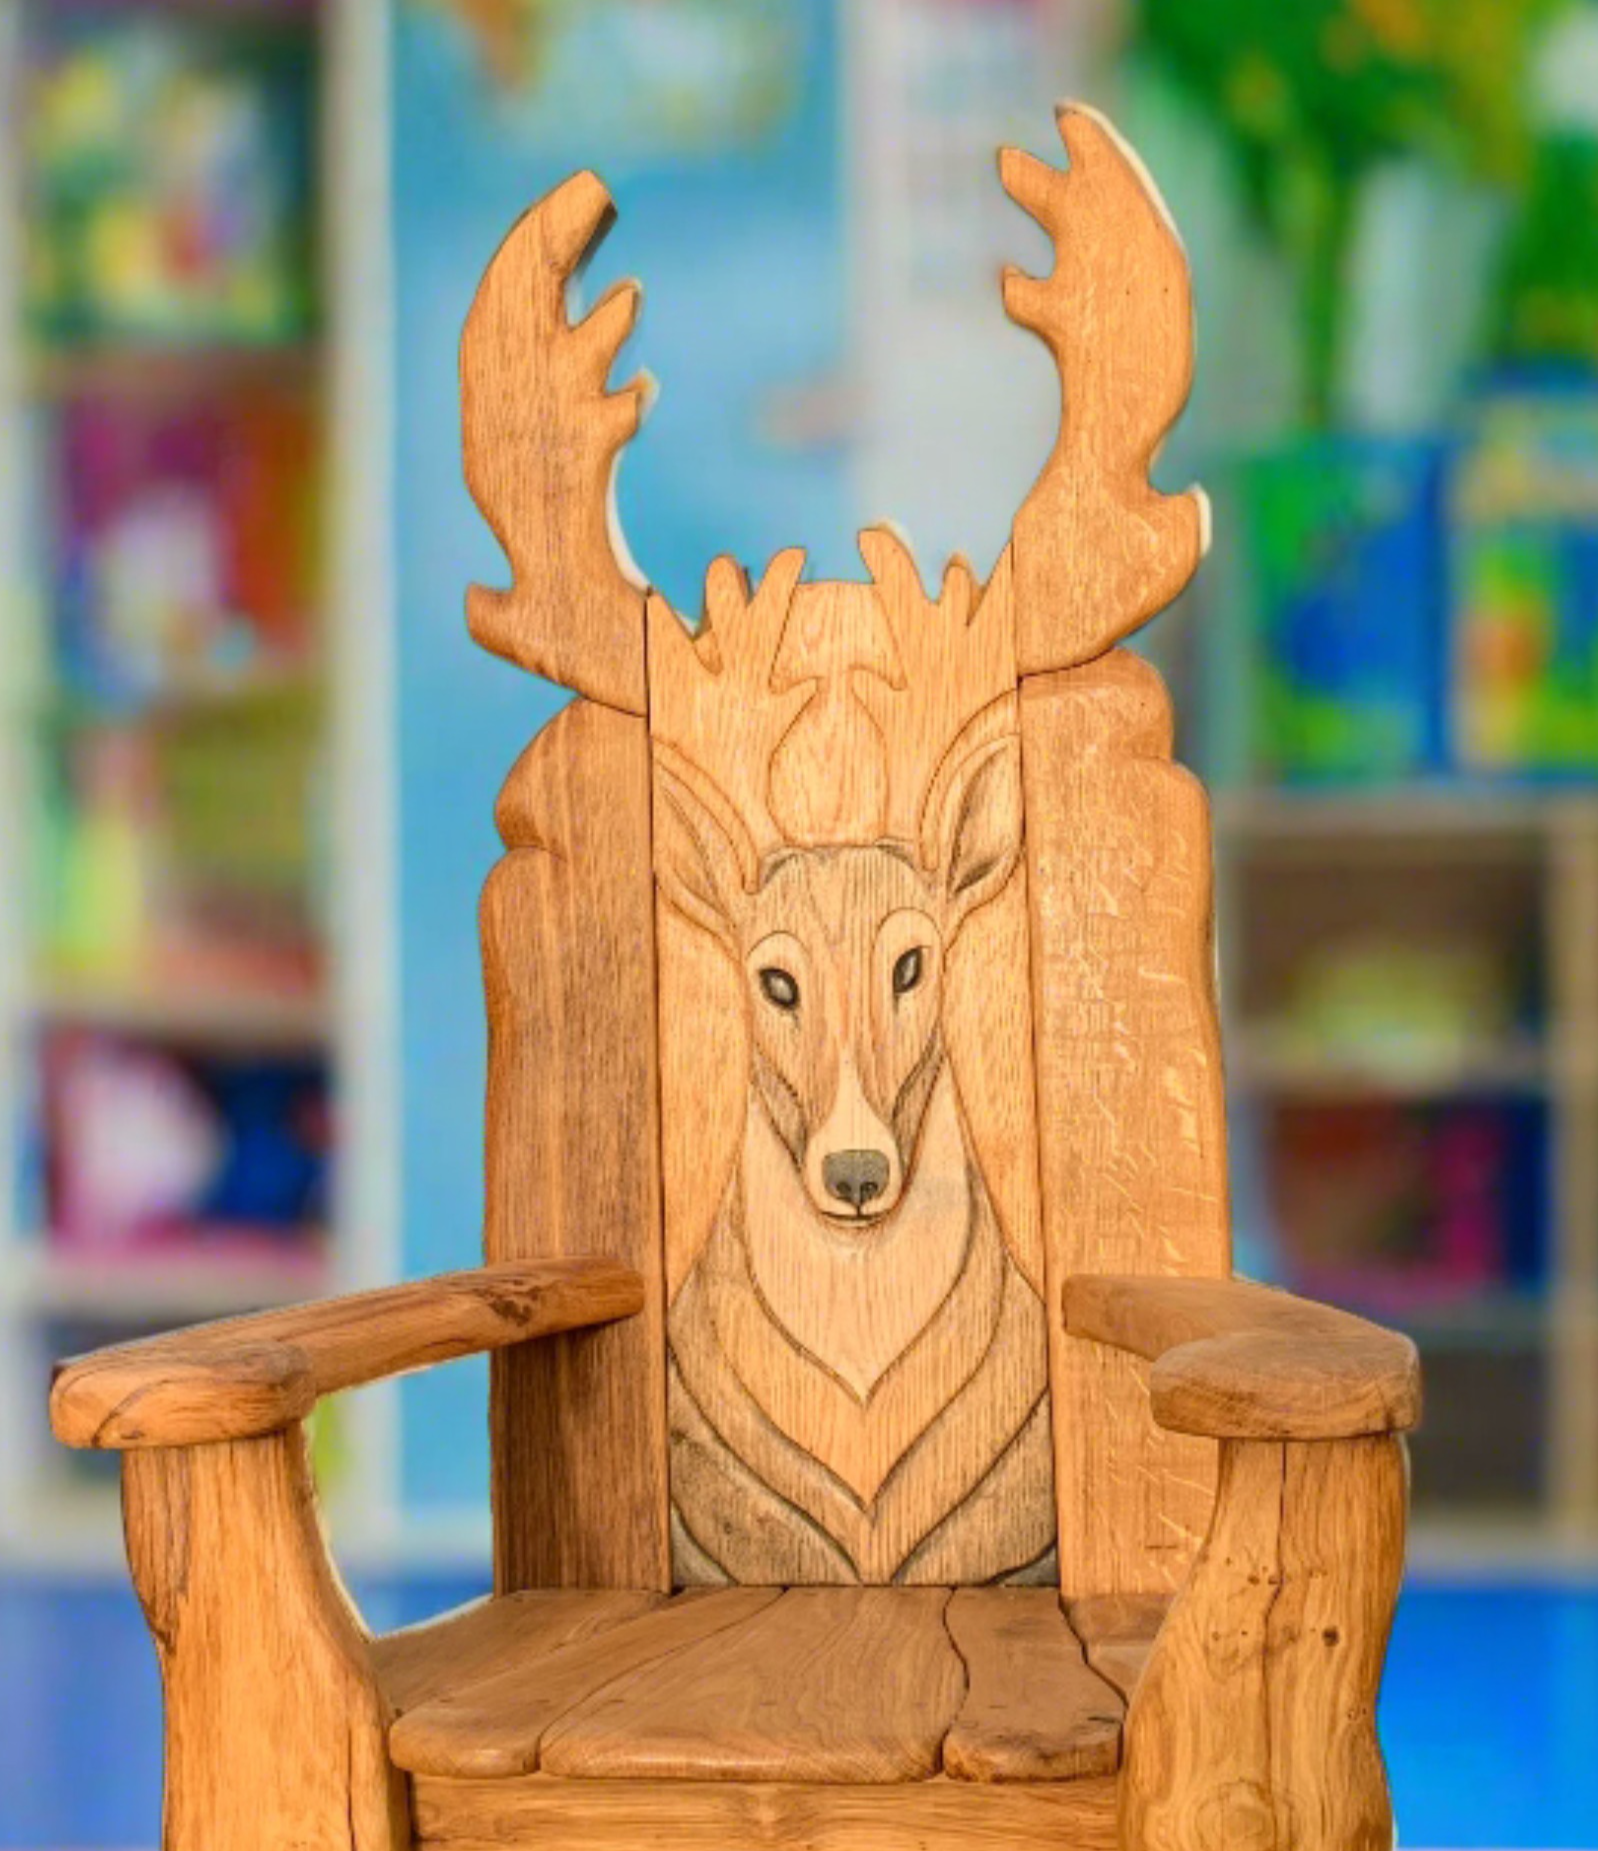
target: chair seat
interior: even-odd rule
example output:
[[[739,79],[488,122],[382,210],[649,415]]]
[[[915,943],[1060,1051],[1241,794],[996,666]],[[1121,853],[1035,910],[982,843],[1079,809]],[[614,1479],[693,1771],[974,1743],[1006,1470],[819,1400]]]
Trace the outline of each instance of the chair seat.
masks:
[[[392,1760],[411,1775],[470,1781],[512,1781],[536,1774],[561,1781],[734,1782],[870,1786],[909,1782],[1060,1782],[1112,1775],[1118,1764],[1125,1699],[1089,1662],[1052,1589],[736,1588],[664,1597],[640,1593],[550,1591],[506,1596],[440,1622],[375,1642],[379,1674],[398,1715],[389,1735]]]

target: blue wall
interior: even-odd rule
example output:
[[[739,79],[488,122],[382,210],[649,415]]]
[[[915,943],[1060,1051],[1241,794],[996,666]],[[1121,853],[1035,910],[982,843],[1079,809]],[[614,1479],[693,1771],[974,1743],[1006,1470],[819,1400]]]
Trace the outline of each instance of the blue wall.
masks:
[[[836,458],[776,454],[757,441],[761,405],[770,389],[819,375],[836,363],[842,317],[834,30],[829,0],[783,0],[796,36],[793,104],[759,143],[717,153],[663,155],[634,147],[619,164],[580,135],[521,132],[489,90],[461,28],[432,9],[400,7],[396,15],[394,130],[398,319],[397,566],[405,1272],[410,1276],[472,1262],[479,1247],[484,1031],[475,919],[477,892],[499,848],[490,823],[494,794],[517,754],[565,696],[471,646],[462,604],[468,582],[504,583],[505,565],[460,482],[456,364],[458,333],[482,269],[517,214],[575,166],[594,165],[615,193],[621,217],[590,275],[591,294],[622,273],[644,278],[645,316],[616,377],[646,364],[662,384],[661,400],[622,469],[623,521],[640,567],[683,609],[697,611],[704,566],[729,550],[754,567],[796,538],[813,545],[813,571],[855,570]],[[404,1386],[404,1496],[414,1509],[458,1506],[486,1495],[485,1379],[482,1368],[461,1364]]]

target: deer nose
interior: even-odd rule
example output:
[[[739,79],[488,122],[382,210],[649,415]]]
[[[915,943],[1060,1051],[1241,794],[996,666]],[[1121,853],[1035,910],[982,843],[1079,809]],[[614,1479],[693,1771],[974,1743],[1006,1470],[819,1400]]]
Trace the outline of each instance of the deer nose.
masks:
[[[827,1155],[822,1164],[823,1183],[829,1195],[847,1203],[857,1211],[884,1191],[889,1177],[889,1162],[883,1154],[874,1150],[847,1150]]]

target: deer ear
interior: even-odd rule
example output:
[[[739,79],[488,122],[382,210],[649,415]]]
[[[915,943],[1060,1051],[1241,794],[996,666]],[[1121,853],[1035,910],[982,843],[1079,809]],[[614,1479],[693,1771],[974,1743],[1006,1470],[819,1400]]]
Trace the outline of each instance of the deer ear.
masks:
[[[657,753],[654,780],[654,860],[657,880],[666,898],[678,912],[731,947],[736,943],[735,924],[744,894],[744,869],[736,846],[737,824],[733,818],[719,819],[714,806],[699,795],[684,778],[662,763]]]
[[[953,913],[953,930],[972,912],[996,897],[1007,884],[1017,864],[1022,846],[1023,810],[1019,741],[1013,734],[981,744],[962,761],[944,796],[941,817],[940,865],[944,873],[945,898]]]

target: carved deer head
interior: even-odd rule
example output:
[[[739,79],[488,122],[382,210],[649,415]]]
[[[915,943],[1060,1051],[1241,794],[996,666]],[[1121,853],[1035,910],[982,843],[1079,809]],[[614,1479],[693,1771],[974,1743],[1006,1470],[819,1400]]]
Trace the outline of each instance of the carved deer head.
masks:
[[[970,913],[1003,890],[1020,857],[1022,809],[1011,637],[1004,600],[975,607],[969,572],[957,561],[937,601],[926,598],[904,545],[886,529],[862,537],[871,584],[800,586],[798,554],[781,554],[753,595],[730,565],[712,573],[707,626],[694,639],[663,605],[651,608],[651,723],[656,759],[656,872],[668,902],[716,939],[741,970],[751,1027],[753,1093],[802,1174],[813,1209],[837,1221],[873,1224],[896,1207],[913,1164],[925,1109],[942,1066],[941,997],[945,956]]]
[[[1007,884],[1020,854],[1022,813],[1018,744],[1013,732],[996,738],[979,736],[959,753],[939,793],[933,866],[924,869],[912,844],[885,840],[866,846],[776,849],[761,862],[753,893],[745,890],[734,828],[663,762],[657,770],[657,868],[664,892],[681,913],[714,935],[738,966],[747,989],[753,1053],[752,1092],[799,1169],[814,1210],[836,1222],[866,1226],[895,1209],[913,1165],[924,1114],[943,1063],[942,992],[945,957],[966,919]]]

